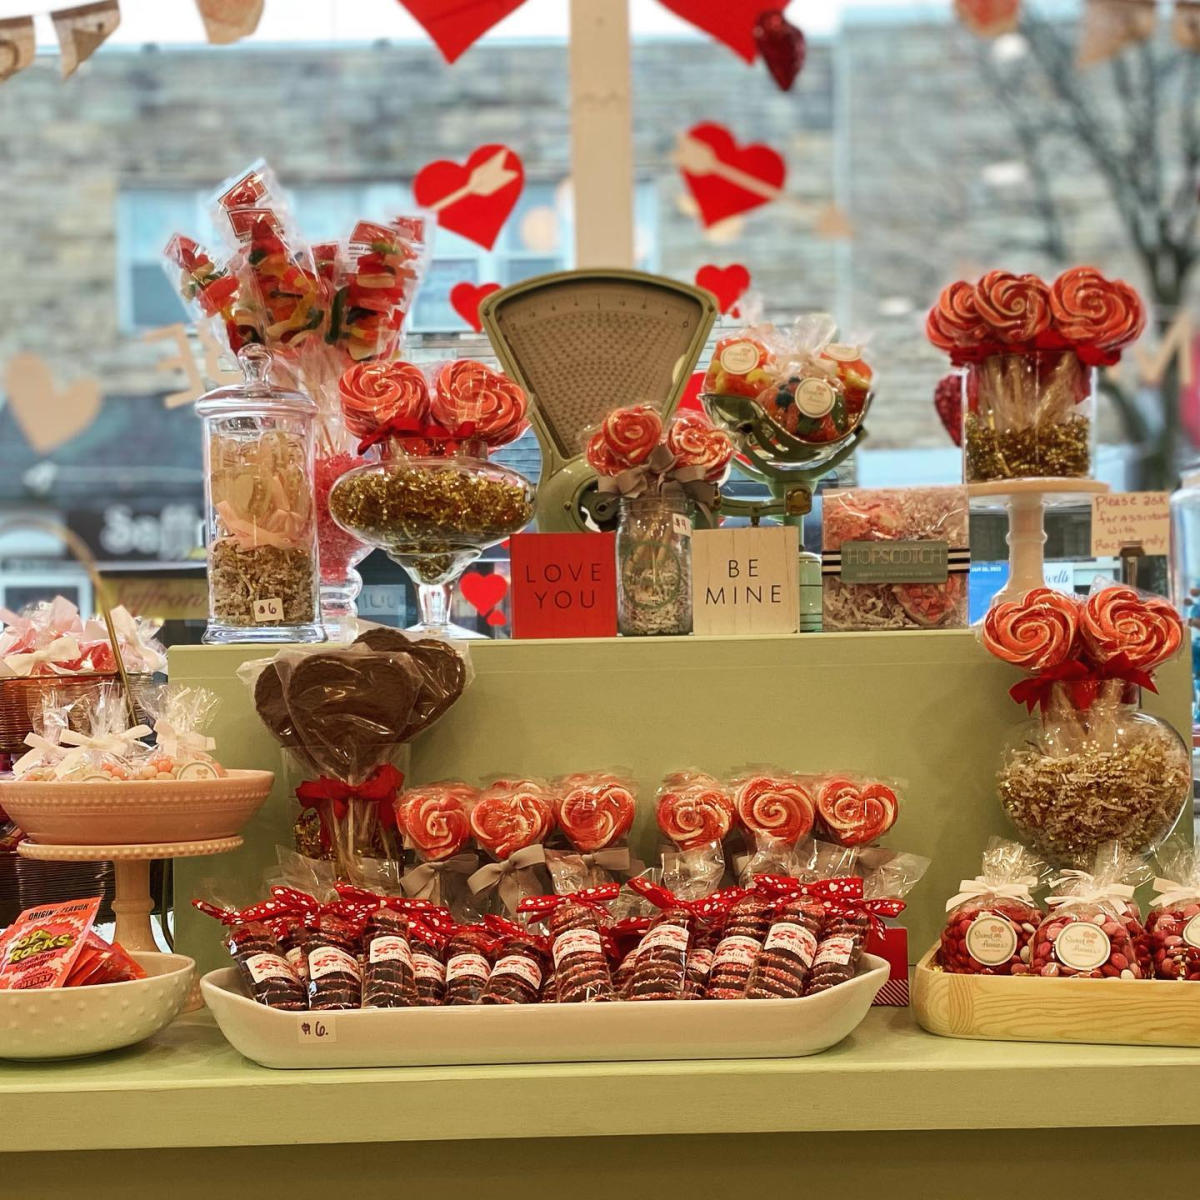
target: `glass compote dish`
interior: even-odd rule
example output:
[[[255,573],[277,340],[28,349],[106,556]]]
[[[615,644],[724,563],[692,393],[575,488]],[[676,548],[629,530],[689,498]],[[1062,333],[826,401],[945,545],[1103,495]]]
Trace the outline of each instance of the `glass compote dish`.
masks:
[[[481,636],[449,622],[454,581],[488,548],[524,528],[534,516],[534,485],[519,473],[487,458],[491,449],[514,440],[525,429],[525,393],[504,376],[477,362],[447,362],[430,371],[431,379],[411,363],[362,364],[347,371],[341,381],[342,407],[349,427],[380,448],[381,460],[356,467],[336,480],[328,501],[333,519],[344,531],[383,551],[406,571],[416,587],[421,618],[411,631],[442,637],[467,638]]]

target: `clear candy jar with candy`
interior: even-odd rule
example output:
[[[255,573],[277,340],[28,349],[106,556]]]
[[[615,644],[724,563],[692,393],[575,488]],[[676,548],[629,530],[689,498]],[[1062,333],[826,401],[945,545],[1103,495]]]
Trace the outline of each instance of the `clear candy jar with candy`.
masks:
[[[1192,794],[1190,755],[1181,737],[1169,724],[1140,710],[1140,688],[1122,679],[1052,682],[1039,712],[1014,732],[1006,747],[996,781],[1000,802],[1022,839],[1055,866],[1086,867],[1100,844],[1116,838],[1133,850],[1149,851],[1160,845],[1186,808]]]
[[[1050,286],[1036,276],[990,271],[974,284],[960,280],[945,287],[927,319],[926,332],[931,343],[949,353],[952,363],[963,368],[964,479],[969,483],[1036,477],[1089,477],[1094,459],[1097,368],[1119,362],[1121,350],[1139,336],[1146,320],[1139,296],[1125,282],[1108,280],[1092,267],[1068,269]]]
[[[343,412],[349,428],[380,449],[381,461],[353,468],[334,483],[329,494],[329,509],[336,523],[356,537],[383,550],[407,572],[417,588],[422,617],[415,629],[445,636],[476,636],[449,623],[451,587],[463,572],[488,547],[521,530],[534,516],[534,485],[522,475],[488,459],[489,450],[515,440],[526,427],[526,397],[508,378],[478,363],[458,361],[435,368],[431,381],[413,364],[402,362],[360,364],[345,371],[340,386]]]
[[[681,489],[665,489],[661,492],[621,500],[617,539],[618,627],[623,636],[684,635],[692,631],[691,524],[688,501]]]
[[[1022,837],[1054,866],[1085,867],[1100,844],[1116,838],[1130,852],[1146,852],[1158,846],[1179,817],[1191,793],[1190,757],[1183,741],[1171,725],[1140,711],[1141,685],[1151,683],[1153,671],[1179,651],[1183,637],[1182,620],[1167,601],[1123,586],[1103,585],[1084,599],[1035,587],[1018,599],[992,604],[981,625],[981,642],[992,655],[1031,673],[1009,693],[1036,715],[1010,738],[997,779],[1000,801]]]
[[[204,641],[209,643],[249,641],[300,642],[324,640],[324,633],[319,621],[317,537],[313,489],[313,421],[317,406],[305,395],[273,387],[269,381],[271,354],[264,347],[252,343],[238,353],[246,382],[208,392],[195,405],[204,422],[210,613]]]

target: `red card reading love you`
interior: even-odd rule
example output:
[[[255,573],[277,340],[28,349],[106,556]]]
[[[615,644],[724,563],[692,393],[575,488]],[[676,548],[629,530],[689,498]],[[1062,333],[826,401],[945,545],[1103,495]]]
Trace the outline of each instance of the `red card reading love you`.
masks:
[[[512,588],[511,595],[513,637],[518,638],[611,637],[617,634],[616,610],[615,534],[609,533],[515,534],[510,540]]]

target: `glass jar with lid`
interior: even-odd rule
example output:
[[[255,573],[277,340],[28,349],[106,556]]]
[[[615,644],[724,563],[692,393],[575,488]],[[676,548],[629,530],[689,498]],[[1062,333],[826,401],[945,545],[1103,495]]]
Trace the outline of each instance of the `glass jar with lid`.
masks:
[[[692,632],[691,540],[692,524],[689,499],[678,484],[669,484],[660,491],[622,499],[616,541],[619,632],[624,636],[686,635]]]
[[[269,381],[271,354],[264,346],[250,343],[238,355],[245,381],[209,392],[196,402],[196,413],[203,419],[209,598],[209,620],[203,640],[207,643],[323,641],[325,636],[319,617],[319,580],[313,470],[313,432],[316,404],[303,394],[274,387]]]

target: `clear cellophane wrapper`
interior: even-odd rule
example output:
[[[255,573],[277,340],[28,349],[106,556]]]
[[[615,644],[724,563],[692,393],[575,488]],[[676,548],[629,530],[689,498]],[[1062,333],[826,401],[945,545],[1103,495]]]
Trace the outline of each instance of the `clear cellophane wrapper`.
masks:
[[[693,900],[709,894],[720,887],[725,874],[726,862],[723,845],[734,827],[735,813],[733,798],[728,786],[709,773],[692,768],[671,772],[663,780],[656,794],[655,809],[658,828],[669,844],[661,856],[662,884],[681,899]]]
[[[0,606],[0,677],[60,676],[94,672],[113,675],[118,668],[107,626],[100,616],[84,619],[76,606],[60,594],[49,601],[40,601],[25,607],[19,614]],[[166,670],[166,653],[157,636],[162,622],[132,615],[120,604],[109,611],[124,664],[130,674],[152,674]]]
[[[454,359],[432,364],[424,368],[428,383],[429,415],[432,426],[445,431],[447,437],[455,440],[482,444],[490,451],[513,442],[528,429],[528,398],[521,387],[500,370],[483,363],[466,359]]]
[[[1088,871],[1076,868],[1066,870],[1051,881],[1046,913],[1030,943],[1030,965],[1013,967],[1011,973],[1058,977],[1143,979],[1144,975],[1139,958],[1139,941],[1144,940],[1144,932],[1134,898],[1135,886],[1150,875],[1144,857],[1114,841],[1097,848]]]
[[[1194,982],[1200,980],[1200,903],[1200,857],[1193,846],[1182,844],[1167,846],[1157,854],[1158,875],[1154,880],[1155,897],[1151,902],[1145,928],[1148,940],[1147,948],[1154,978]]]
[[[958,485],[882,489],[834,489],[822,495],[823,624],[826,631],[859,631],[966,627],[969,559],[969,508],[966,489]],[[856,543],[906,543],[897,548],[916,561],[911,568],[902,568],[911,578],[896,578],[896,566],[865,559],[882,553]],[[850,581],[857,574],[889,576],[872,582]]]
[[[480,1001],[484,1005],[502,1005],[531,1004],[540,1002],[550,954],[550,938],[534,933],[502,917],[493,915],[485,918],[485,925],[497,939],[493,965]]]
[[[480,857],[471,840],[470,813],[479,796],[479,790],[459,780],[443,780],[407,788],[396,800],[396,820],[409,858],[399,885],[405,895],[446,906],[460,923],[481,918],[487,908],[477,904],[466,882],[480,866]]]
[[[1094,432],[1094,371],[1071,349],[995,354],[965,366],[964,478],[969,482],[1028,477],[1086,477],[1091,473]]]
[[[63,700],[52,692],[43,697],[40,723],[42,732],[28,735],[25,742],[31,749],[14,764],[14,775],[27,781],[103,782],[122,782],[160,778],[157,766],[152,766],[152,748],[143,740],[153,732],[148,725],[130,725],[129,709],[123,689],[118,684],[104,684],[95,691],[70,700]]]
[[[797,849],[812,834],[816,817],[816,795],[809,778],[771,765],[755,765],[736,773],[725,785],[733,800],[737,826],[745,840],[745,853],[733,855],[733,865],[739,881],[746,885],[757,874],[794,874],[793,861]]]
[[[158,700],[152,710],[155,745],[146,765],[146,772],[153,770],[158,778],[213,779],[226,775],[226,770],[215,757],[216,741],[207,734],[219,707],[219,697],[208,689],[169,684],[160,690]]]
[[[1017,964],[1029,964],[1029,944],[1044,914],[1034,895],[1049,873],[1046,864],[1027,848],[1015,841],[993,837],[983,854],[980,875],[960,882],[959,892],[948,901],[946,922],[941,933],[937,964],[950,973],[1008,975]]]
[[[466,883],[477,904],[510,916],[515,915],[521,900],[545,894],[551,890],[546,864],[545,842],[555,827],[553,788],[546,779],[509,776],[494,779],[483,788],[470,813],[470,826],[475,842],[491,859],[469,877]]]
[[[546,852],[546,862],[556,893],[565,895],[623,879],[642,870],[643,865],[631,856],[627,840],[637,809],[637,786],[624,770],[598,770],[571,774],[553,779],[550,784],[558,833],[553,840],[566,845],[551,845]]]

